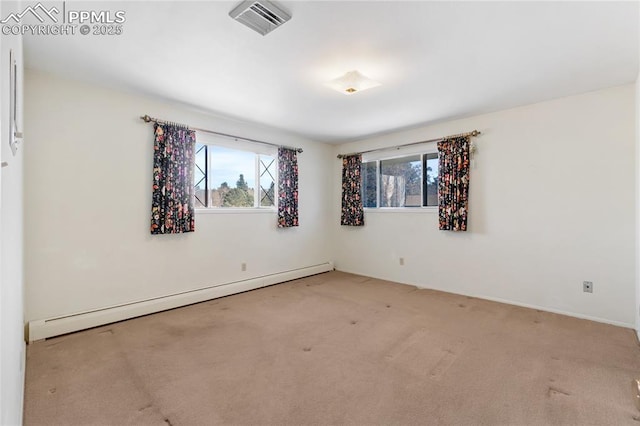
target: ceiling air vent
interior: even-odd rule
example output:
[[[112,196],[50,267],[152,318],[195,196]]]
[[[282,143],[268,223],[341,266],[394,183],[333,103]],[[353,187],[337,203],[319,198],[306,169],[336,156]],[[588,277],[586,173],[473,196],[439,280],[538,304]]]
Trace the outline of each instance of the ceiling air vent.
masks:
[[[269,1],[265,0],[256,1],[254,0],[248,0],[243,2],[233,9],[229,14],[232,18],[263,35],[265,35],[291,19],[291,15],[280,7]]]

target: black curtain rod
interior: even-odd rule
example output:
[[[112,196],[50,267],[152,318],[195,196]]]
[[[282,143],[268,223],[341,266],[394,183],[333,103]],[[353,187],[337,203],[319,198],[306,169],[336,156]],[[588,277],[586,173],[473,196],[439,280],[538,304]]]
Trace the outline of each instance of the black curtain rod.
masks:
[[[399,149],[403,147],[421,144],[433,142],[439,142],[450,138],[470,136],[473,137],[477,136],[481,134],[481,132],[477,130],[472,130],[474,131],[439,138],[422,141],[403,144],[391,147],[387,147],[375,149],[368,150],[364,151],[345,154],[340,154],[336,157],[340,159],[342,158],[354,155],[358,155],[368,153],[388,150]]]
[[[200,128],[192,127],[185,125],[177,123],[159,119],[151,117],[148,115],[144,115],[139,118],[148,123],[153,122],[161,124],[167,124],[182,127],[196,131],[207,133],[230,138],[237,140],[242,140],[276,147],[280,147],[294,150],[300,153],[304,152],[302,148],[291,147],[253,139],[228,134]]]

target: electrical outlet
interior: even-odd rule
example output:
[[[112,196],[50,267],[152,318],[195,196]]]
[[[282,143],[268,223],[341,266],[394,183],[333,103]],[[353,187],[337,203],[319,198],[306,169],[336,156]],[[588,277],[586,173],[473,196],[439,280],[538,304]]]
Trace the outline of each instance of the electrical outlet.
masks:
[[[589,281],[583,281],[583,292],[592,293],[593,293],[593,282]]]
[[[243,262],[242,264],[241,262],[241,271],[246,271],[247,269],[247,264]]]
[[[401,257],[400,256],[399,261],[400,266],[404,266],[405,262],[403,257]]]

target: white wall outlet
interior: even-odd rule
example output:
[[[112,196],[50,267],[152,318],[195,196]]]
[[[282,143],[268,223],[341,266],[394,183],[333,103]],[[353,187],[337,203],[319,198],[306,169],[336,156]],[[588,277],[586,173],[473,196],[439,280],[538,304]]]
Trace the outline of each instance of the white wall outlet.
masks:
[[[593,293],[593,282],[589,281],[583,281],[583,292],[592,293]]]
[[[246,271],[247,269],[247,265],[244,261],[242,264],[241,262],[241,271]]]
[[[401,257],[400,256],[399,261],[400,266],[404,266],[405,265],[405,261],[403,257]]]

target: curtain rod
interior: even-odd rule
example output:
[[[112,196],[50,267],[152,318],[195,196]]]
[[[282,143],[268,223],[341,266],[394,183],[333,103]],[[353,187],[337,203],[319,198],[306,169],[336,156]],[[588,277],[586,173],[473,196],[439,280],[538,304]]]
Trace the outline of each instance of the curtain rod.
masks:
[[[356,152],[345,154],[340,154],[336,157],[340,159],[348,156],[357,155],[368,153],[388,150],[399,149],[403,147],[421,144],[433,142],[439,142],[450,138],[470,136],[475,137],[481,134],[481,132],[477,130],[472,130],[474,131],[443,137],[422,141],[403,144],[391,147],[387,147],[375,149],[368,150],[360,152]]]
[[[285,148],[294,150],[300,153],[304,152],[302,148],[291,147],[253,139],[238,136],[214,131],[195,127],[190,127],[186,125],[159,119],[151,117],[148,115],[144,115],[139,118],[148,123],[153,122],[161,124],[166,124],[178,126],[182,127],[196,131],[217,135],[230,138],[237,140],[242,140],[266,145]]]

